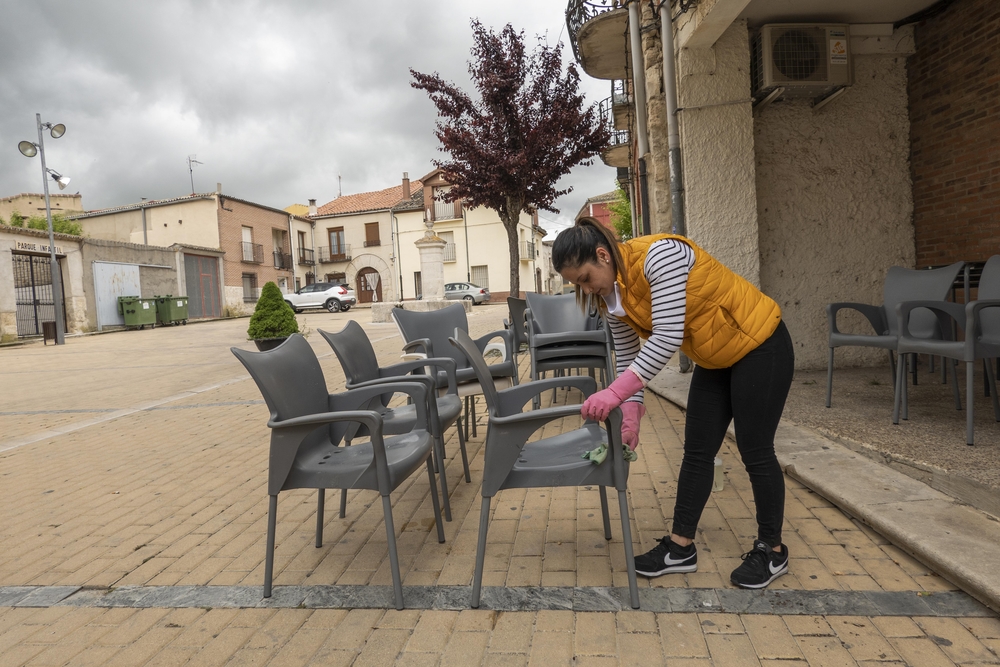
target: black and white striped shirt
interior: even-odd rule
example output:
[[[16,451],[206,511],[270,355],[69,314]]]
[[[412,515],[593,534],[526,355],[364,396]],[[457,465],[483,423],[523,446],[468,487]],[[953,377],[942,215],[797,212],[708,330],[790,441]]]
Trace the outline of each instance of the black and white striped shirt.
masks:
[[[644,386],[660,372],[680,346],[683,340],[686,299],[686,286],[690,270],[694,264],[694,253],[689,245],[674,239],[663,239],[650,245],[645,261],[643,272],[650,286],[652,314],[652,331],[644,346],[633,329],[617,317],[624,314],[616,288],[615,296],[605,300],[609,311],[609,324],[613,335],[617,359],[616,368],[618,375],[630,368],[642,381]],[[628,400],[641,402],[644,394],[640,391]]]

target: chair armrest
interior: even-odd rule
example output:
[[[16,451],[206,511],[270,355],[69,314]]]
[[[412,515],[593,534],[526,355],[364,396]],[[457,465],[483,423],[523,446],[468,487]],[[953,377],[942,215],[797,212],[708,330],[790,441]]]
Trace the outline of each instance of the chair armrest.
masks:
[[[567,376],[538,380],[511,387],[497,392],[499,401],[499,409],[502,415],[519,414],[522,407],[530,400],[548,390],[558,388],[579,388],[587,398],[596,391],[596,379],[586,376]],[[575,407],[579,413],[579,406]]]
[[[513,358],[512,337],[512,332],[509,330],[498,330],[489,333],[479,338],[473,340],[480,352],[484,354],[486,346],[493,338],[500,337],[504,342],[507,353],[506,358],[509,359]]]
[[[966,311],[966,325],[965,332],[975,332],[971,335],[967,333],[967,337],[977,337],[982,334],[979,319],[981,310],[989,308],[1000,307],[1000,300],[975,300],[965,305]]]
[[[831,303],[826,306],[830,334],[841,334],[836,323],[836,317],[838,312],[843,309],[849,309],[857,311],[867,318],[877,335],[883,335],[888,334],[888,325],[883,307],[867,304],[848,302],[839,302],[835,303]]]
[[[556,419],[572,416],[580,416],[580,405],[566,405],[519,413],[503,417],[491,417],[491,423],[498,426],[533,425],[531,431],[525,436],[525,440],[533,432],[545,424]],[[522,443],[518,447],[523,447],[523,441],[517,440]]]
[[[404,353],[421,352],[429,356],[432,354],[432,345],[430,339],[426,338],[420,338],[404,343],[402,349]]]
[[[379,368],[381,378],[387,378],[395,376],[400,376],[412,378],[421,376],[410,375],[404,376],[402,374],[429,366],[441,368],[446,372],[448,380],[448,393],[457,394],[457,382],[456,378],[457,364],[454,359],[447,357],[430,357],[419,360],[406,361]]]
[[[912,311],[919,308],[926,308],[934,312],[938,319],[941,329],[946,338],[951,336],[947,333],[950,329],[949,325],[952,321],[960,327],[964,328],[966,319],[965,305],[961,304],[938,300],[919,300],[902,302],[896,305],[896,313],[899,336],[913,338],[909,331],[909,318]]]
[[[404,393],[410,396],[417,412],[417,420],[414,428],[428,430],[428,396],[432,391],[427,387],[433,383],[432,379],[415,376],[406,381],[369,381],[371,386],[361,387],[338,394],[330,394],[329,401],[331,411],[339,411],[337,406],[345,404],[343,409],[351,410],[371,399],[389,393]]]
[[[306,426],[319,426],[331,423],[349,421],[361,422],[370,428],[373,432],[382,430],[382,419],[378,412],[367,410],[354,410],[350,411],[327,412],[301,416],[280,421],[268,420],[267,427],[274,429],[282,429]]]

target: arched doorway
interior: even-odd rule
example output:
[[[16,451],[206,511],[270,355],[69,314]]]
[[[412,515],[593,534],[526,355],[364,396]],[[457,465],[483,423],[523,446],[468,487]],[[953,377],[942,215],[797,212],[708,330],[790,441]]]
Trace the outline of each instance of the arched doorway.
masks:
[[[357,284],[356,286],[359,303],[383,302],[381,276],[377,270],[371,267],[367,267],[358,271],[356,280]]]

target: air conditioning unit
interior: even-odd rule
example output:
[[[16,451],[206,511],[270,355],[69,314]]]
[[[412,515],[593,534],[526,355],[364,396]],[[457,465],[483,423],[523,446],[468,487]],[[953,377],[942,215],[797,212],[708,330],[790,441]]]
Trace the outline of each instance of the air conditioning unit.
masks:
[[[849,25],[785,24],[762,25],[751,39],[751,78],[755,103],[782,98],[812,98],[818,101],[828,97],[853,83],[853,74],[849,44]]]

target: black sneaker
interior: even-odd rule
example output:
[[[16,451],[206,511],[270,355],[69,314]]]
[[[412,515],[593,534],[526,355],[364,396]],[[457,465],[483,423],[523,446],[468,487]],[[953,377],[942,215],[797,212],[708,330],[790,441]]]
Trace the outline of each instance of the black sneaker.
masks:
[[[695,572],[697,568],[697,552],[694,543],[684,548],[675,543],[667,536],[658,540],[658,545],[650,551],[634,558],[636,573],[649,577],[654,577],[669,573],[680,573]]]
[[[781,545],[781,551],[773,551],[772,546],[763,541],[755,540],[753,549],[742,556],[743,563],[731,573],[731,583],[743,588],[758,589],[766,587],[775,579],[788,571],[788,551],[786,545]]]

